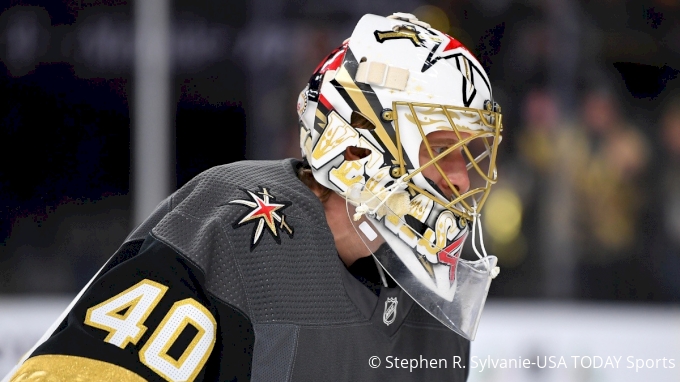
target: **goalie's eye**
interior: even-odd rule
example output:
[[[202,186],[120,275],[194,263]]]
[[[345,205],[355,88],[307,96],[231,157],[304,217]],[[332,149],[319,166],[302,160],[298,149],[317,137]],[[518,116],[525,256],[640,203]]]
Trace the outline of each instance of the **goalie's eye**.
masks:
[[[435,146],[433,147],[432,148],[433,152],[437,155],[441,154],[449,148],[451,146]]]
[[[430,147],[435,155],[439,155],[443,153],[447,150],[453,146],[458,142],[449,142],[451,143],[441,144],[435,144]],[[463,147],[459,147],[457,148],[450,153],[452,153],[456,151],[460,151]]]

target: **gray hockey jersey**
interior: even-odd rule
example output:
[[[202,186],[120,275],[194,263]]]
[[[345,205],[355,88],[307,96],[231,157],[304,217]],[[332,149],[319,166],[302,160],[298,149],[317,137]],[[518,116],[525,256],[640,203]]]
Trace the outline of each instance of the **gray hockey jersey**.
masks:
[[[48,374],[55,380],[168,381],[182,380],[211,381],[464,381],[468,374],[469,342],[437,322],[397,286],[368,288],[364,276],[354,276],[339,259],[321,202],[295,175],[300,161],[290,160],[240,162],[213,168],[202,173],[166,199],[144,223],[137,228],[79,296],[67,313],[15,370],[10,381],[36,381]]]

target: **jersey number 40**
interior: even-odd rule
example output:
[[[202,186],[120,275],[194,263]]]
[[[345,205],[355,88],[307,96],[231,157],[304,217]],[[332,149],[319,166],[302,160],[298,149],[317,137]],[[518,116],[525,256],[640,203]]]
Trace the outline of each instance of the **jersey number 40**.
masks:
[[[208,359],[215,343],[217,323],[210,311],[193,299],[189,298],[175,302],[139,352],[140,361],[164,378],[170,381],[190,381],[194,379]],[[84,324],[110,332],[104,340],[123,349],[130,343],[134,345],[140,340],[147,328],[144,323],[169,288],[152,280],[145,279],[113,297],[88,309]],[[167,353],[188,325],[193,326],[197,331],[190,343],[177,359],[172,357]]]

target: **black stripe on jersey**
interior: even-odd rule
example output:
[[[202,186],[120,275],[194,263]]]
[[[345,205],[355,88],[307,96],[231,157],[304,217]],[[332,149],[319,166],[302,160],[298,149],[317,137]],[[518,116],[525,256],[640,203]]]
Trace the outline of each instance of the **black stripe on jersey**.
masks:
[[[195,264],[149,234],[137,254],[130,257],[131,251],[141,243],[127,243],[105,267],[107,271],[97,278],[75,305],[60,328],[44,343],[38,347],[32,356],[51,354],[79,356],[103,361],[123,367],[150,381],[165,381],[162,377],[140,361],[139,352],[175,303],[190,297],[206,308],[213,316],[217,323],[216,339],[211,355],[195,380],[250,380],[254,333],[250,321],[245,314],[235,307],[225,303],[203,289],[205,275]],[[88,309],[124,291],[144,279],[148,279],[168,287],[166,292],[142,324],[148,328],[136,344],[129,344],[123,349],[104,341],[109,332],[83,323]]]

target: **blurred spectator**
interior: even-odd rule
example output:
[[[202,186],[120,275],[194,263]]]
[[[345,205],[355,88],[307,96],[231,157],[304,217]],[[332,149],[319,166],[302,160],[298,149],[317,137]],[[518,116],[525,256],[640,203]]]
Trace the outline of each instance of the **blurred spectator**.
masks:
[[[650,153],[649,143],[636,126],[626,119],[612,94],[603,90],[591,90],[585,95],[582,105],[581,124],[589,140],[583,164],[578,170],[575,184],[577,199],[577,239],[582,245],[582,270],[581,295],[592,298],[639,299],[653,298],[652,288],[646,280],[642,246],[643,218],[647,200],[645,191],[649,189],[647,169]]]
[[[645,175],[649,156],[649,144],[640,131],[623,117],[612,95],[605,91],[596,90],[586,95],[583,103],[582,122],[590,141],[584,168],[579,169],[577,183],[581,218],[579,222],[586,245],[586,256],[588,260],[600,263],[607,263],[631,256],[640,249],[637,241],[641,210],[644,206],[644,186],[641,182]]]
[[[524,107],[524,127],[517,142],[520,156],[528,173],[534,178],[530,193],[525,196],[527,203],[527,222],[524,228],[528,237],[533,237],[533,257],[537,258],[542,276],[541,285],[546,297],[573,297],[575,288],[574,278],[576,258],[579,248],[574,244],[574,186],[578,169],[582,167],[586,143],[584,136],[566,121],[566,117],[560,108],[560,101],[554,93],[543,90],[534,90],[528,94]]]
[[[555,164],[557,152],[555,150],[557,136],[560,132],[559,127],[561,115],[557,99],[550,92],[543,90],[533,90],[528,93],[524,103],[524,125],[518,141],[519,155],[530,168],[537,174],[544,174],[550,171],[552,166]]]

